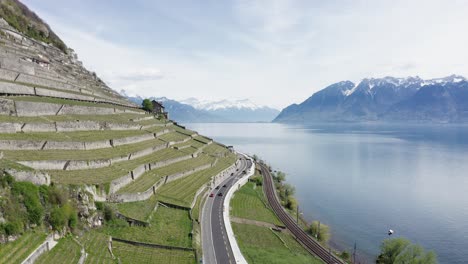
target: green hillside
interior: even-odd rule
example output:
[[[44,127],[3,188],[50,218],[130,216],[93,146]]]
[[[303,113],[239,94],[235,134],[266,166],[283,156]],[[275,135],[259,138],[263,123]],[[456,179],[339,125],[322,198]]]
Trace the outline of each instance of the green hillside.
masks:
[[[65,45],[39,17],[15,0],[2,0],[0,4],[0,15],[9,25],[0,26],[0,178],[0,215],[4,221],[0,225],[0,261],[20,263],[36,248],[54,233],[62,237],[54,248],[41,256],[38,263],[60,263],[75,262],[87,253],[86,263],[126,263],[158,262],[163,263],[195,263],[199,240],[192,236],[199,233],[191,217],[192,204],[199,211],[198,197],[219,173],[233,165],[237,158],[230,150],[208,138],[164,118],[144,111],[112,90],[93,73],[86,70],[73,52],[64,54]],[[160,249],[149,248],[121,240],[158,244]],[[31,242],[25,248],[25,240]]]

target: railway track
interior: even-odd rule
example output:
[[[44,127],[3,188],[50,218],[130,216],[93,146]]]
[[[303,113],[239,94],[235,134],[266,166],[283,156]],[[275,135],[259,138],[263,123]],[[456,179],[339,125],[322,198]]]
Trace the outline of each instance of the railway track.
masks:
[[[276,193],[271,174],[267,168],[261,163],[261,168],[264,181],[264,191],[267,197],[268,202],[277,216],[303,246],[312,254],[317,256],[321,259],[326,263],[331,264],[343,264],[344,262],[331,253],[331,251],[327,249],[320,244],[305,232],[295,221],[284,209],[281,205]]]

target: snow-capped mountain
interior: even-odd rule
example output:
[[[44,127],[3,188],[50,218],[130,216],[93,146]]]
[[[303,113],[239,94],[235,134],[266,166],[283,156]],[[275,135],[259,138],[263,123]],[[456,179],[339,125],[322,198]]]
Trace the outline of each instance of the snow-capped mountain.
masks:
[[[269,122],[275,118],[279,112],[278,110],[263,106],[259,106],[247,99],[239,100],[202,101],[195,98],[189,98],[185,100],[178,101],[166,98],[167,97],[150,97],[149,99],[162,102],[171,119],[184,123],[197,122]],[[125,90],[121,90],[120,94],[126,97],[131,101],[139,105],[141,105],[144,98],[137,95],[129,96]]]
[[[468,104],[459,98],[468,98],[468,83],[465,77],[454,75],[443,78],[424,80],[419,77],[396,78],[390,77],[364,79],[357,84],[347,81],[341,82],[331,85],[316,93],[302,103],[289,106],[282,111],[274,121],[279,122],[302,122],[325,121],[367,121],[382,120],[456,122],[465,122],[468,118]]]
[[[253,110],[264,108],[269,108],[265,106],[259,106],[252,102],[248,99],[232,100],[228,100],[226,99],[217,101],[199,100],[192,97],[179,102],[191,105],[197,109],[210,110],[215,110],[233,108],[241,109],[245,108]]]
[[[279,111],[275,109],[265,106],[259,106],[248,99],[234,100],[227,100],[227,99],[216,101],[199,100],[195,98],[189,98],[181,101],[181,102],[192,106],[196,109],[205,111],[211,114],[220,117],[225,123],[226,121],[233,122],[269,122],[275,118]]]

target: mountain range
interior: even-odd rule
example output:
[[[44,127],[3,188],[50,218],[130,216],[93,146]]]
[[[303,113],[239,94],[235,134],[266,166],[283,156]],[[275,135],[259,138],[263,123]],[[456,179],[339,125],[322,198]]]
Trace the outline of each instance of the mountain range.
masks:
[[[424,80],[418,77],[397,78],[393,77],[363,79],[358,85],[350,81],[344,81],[333,84],[317,92],[300,104],[293,104],[283,109],[273,122],[284,123],[340,122],[382,121],[456,123],[468,121],[468,82],[466,78],[456,75],[452,75],[444,78]]]
[[[217,101],[199,100],[195,98],[190,98],[178,101],[166,98],[167,97],[150,97],[149,99],[162,102],[166,110],[169,114],[170,118],[182,123],[197,123],[204,122],[208,123],[221,122],[270,122],[278,115],[279,111],[275,109],[265,106],[259,106],[247,99],[235,100],[221,100]],[[130,96],[123,90],[119,93],[138,105],[139,103],[140,105],[144,98],[140,96]]]

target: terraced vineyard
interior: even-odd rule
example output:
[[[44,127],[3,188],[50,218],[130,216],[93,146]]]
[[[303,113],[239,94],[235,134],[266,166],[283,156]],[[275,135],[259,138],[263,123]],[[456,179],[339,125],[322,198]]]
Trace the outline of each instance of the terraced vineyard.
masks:
[[[166,264],[192,264],[196,263],[195,256],[193,251],[188,251],[173,249],[151,248],[153,247],[136,246],[125,243],[119,242],[113,242],[113,251],[115,256],[119,258],[122,264],[143,263]]]
[[[27,232],[19,238],[13,242],[8,243],[4,245],[0,243],[0,263],[20,263],[37,247],[45,241],[46,235],[47,234],[43,233]]]
[[[118,228],[107,223],[99,230],[86,231],[83,236],[61,238],[53,249],[41,256],[37,263],[63,263],[78,262],[83,247],[87,254],[86,263],[116,263],[107,249],[109,235],[136,241],[189,248],[189,251],[159,249],[114,242],[114,255],[124,263],[193,263],[195,259],[192,249],[192,221],[189,217],[189,211],[161,206],[154,212],[156,206],[160,201],[190,208],[198,190],[211,182],[214,177],[234,163],[237,158],[228,149],[197,133],[177,125],[160,113],[149,113],[125,99],[99,79],[96,74],[85,69],[72,50],[65,53],[61,50],[29,38],[7,25],[3,25],[0,30],[0,170],[7,172],[17,180],[56,186],[85,195],[87,204],[80,217],[88,219],[79,224],[77,228],[87,229],[103,219],[103,210],[94,208],[94,201],[102,201],[106,208],[114,208],[109,218],[114,218],[117,212],[131,221],[136,220],[149,223],[149,226],[122,226]],[[9,263],[20,262],[45,239],[45,234],[28,232],[17,240],[0,247],[0,263],[7,259]],[[109,221],[124,223],[123,219],[114,219]],[[48,215],[43,217],[47,220],[53,217]],[[49,225],[36,227],[46,229]]]
[[[43,264],[47,264],[52,263],[50,264],[73,263],[77,263],[81,256],[81,246],[71,237],[67,237],[61,239],[57,245],[51,250],[47,252],[40,256],[35,263]]]
[[[147,222],[150,216],[153,212],[158,202],[158,200],[157,196],[153,196],[147,200],[134,202],[118,203],[117,206],[118,211],[125,216],[135,219],[140,221]]]
[[[236,157],[234,155],[230,155],[227,157],[219,159],[215,166],[208,169],[197,172],[190,175],[181,179],[171,182],[161,187],[157,194],[161,200],[169,203],[187,207],[190,206],[198,189],[199,189],[209,183],[212,176],[219,173],[228,167],[235,162]]]
[[[85,263],[115,263],[115,261],[112,257],[108,249],[109,236],[106,235],[100,232],[90,231],[85,234],[84,236],[80,238],[80,241],[84,246],[87,255]]]
[[[190,219],[188,210],[169,208],[161,205],[154,211],[148,227],[139,226],[109,227],[104,230],[105,233],[113,237],[135,241],[179,247],[190,248],[192,244],[190,236],[190,233],[192,229],[192,224]]]

